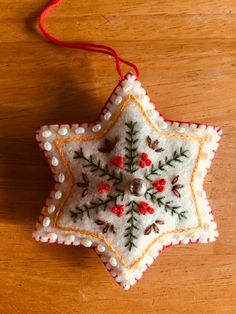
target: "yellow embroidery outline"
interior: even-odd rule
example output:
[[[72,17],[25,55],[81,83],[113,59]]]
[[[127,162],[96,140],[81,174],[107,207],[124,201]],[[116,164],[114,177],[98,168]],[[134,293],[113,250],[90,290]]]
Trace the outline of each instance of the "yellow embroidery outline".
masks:
[[[66,193],[57,209],[55,216],[52,223],[52,226],[57,229],[69,232],[75,232],[102,240],[115,254],[118,259],[127,269],[131,269],[133,267],[143,259],[151,247],[162,237],[166,235],[194,231],[202,228],[202,223],[193,184],[194,177],[197,170],[202,151],[203,145],[203,138],[195,135],[184,134],[168,133],[164,131],[157,129],[137,99],[133,95],[129,95],[120,107],[119,111],[115,113],[109,125],[97,134],[86,135],[82,135],[78,137],[65,138],[61,137],[55,141],[55,145],[62,160],[64,166],[67,171],[68,178],[69,182],[69,188]],[[73,175],[63,152],[61,145],[63,142],[72,141],[85,141],[98,140],[103,138],[110,130],[114,125],[128,105],[131,99],[139,108],[149,124],[152,129],[157,133],[168,137],[183,138],[188,139],[195,140],[199,142],[199,150],[193,170],[191,177],[190,184],[197,216],[198,218],[198,225],[194,227],[182,229],[177,229],[172,231],[168,231],[161,234],[154,239],[147,247],[144,251],[143,254],[132,263],[131,264],[127,264],[124,259],[119,252],[103,235],[83,230],[65,227],[63,227],[57,224],[61,211],[65,203],[68,199],[71,193],[72,188],[74,183],[73,179]]]

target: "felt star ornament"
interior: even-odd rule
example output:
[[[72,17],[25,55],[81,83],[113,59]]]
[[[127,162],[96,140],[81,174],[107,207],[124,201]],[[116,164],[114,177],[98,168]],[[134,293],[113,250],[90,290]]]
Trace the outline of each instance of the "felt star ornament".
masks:
[[[55,242],[70,245],[81,245],[94,248],[113,277],[123,288],[128,289],[137,281],[165,247],[172,245],[214,241],[218,235],[217,228],[203,188],[203,181],[217,148],[221,132],[220,128],[192,123],[183,123],[166,120],[160,114],[135,76],[129,73],[120,82],[111,95],[95,123],[54,125],[44,126],[37,132],[37,139],[49,162],[56,182],[55,187],[43,208],[33,235],[36,240],[50,243]]]

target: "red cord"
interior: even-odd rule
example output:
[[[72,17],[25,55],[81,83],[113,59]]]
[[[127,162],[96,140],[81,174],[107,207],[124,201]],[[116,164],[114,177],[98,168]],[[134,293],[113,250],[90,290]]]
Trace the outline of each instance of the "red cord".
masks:
[[[133,68],[135,72],[137,79],[139,79],[140,74],[138,69],[134,64],[130,62],[125,60],[118,55],[115,50],[108,46],[82,42],[66,42],[62,41],[55,37],[51,35],[45,30],[44,25],[44,21],[47,15],[51,9],[52,9],[62,1],[63,0],[53,0],[41,13],[39,17],[39,27],[44,36],[49,40],[55,44],[61,46],[69,48],[79,49],[87,51],[91,51],[94,52],[107,54],[111,56],[115,59],[116,67],[117,71],[121,78],[122,80],[124,77],[121,70],[120,63],[123,63]]]

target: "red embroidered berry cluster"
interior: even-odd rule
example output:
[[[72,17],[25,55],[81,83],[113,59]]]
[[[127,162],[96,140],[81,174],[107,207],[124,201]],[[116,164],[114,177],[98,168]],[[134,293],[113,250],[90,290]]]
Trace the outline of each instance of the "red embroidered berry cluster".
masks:
[[[125,206],[123,205],[118,205],[114,207],[110,210],[115,214],[116,214],[118,218],[121,218],[124,212]]]
[[[118,156],[113,158],[112,157],[111,162],[112,164],[121,169],[123,169],[124,165],[124,157],[122,156]]]
[[[143,152],[141,155],[141,159],[139,163],[139,165],[142,169],[143,168],[150,166],[152,163],[152,162],[147,153]]]
[[[103,181],[101,182],[100,182],[98,186],[98,190],[99,194],[103,194],[104,193],[112,190],[112,186],[111,186],[104,181]]]
[[[148,214],[146,213],[153,214],[155,212],[154,208],[150,206],[147,202],[141,201],[143,202],[140,202],[139,206],[139,210],[140,214],[144,215]]]
[[[156,181],[153,182],[153,185],[158,192],[162,192],[165,191],[166,180],[167,179],[164,178],[160,179]]]

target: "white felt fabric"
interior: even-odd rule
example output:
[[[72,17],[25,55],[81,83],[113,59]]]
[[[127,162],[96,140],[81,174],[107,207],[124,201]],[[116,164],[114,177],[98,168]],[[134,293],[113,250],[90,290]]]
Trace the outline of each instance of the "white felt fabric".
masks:
[[[205,176],[218,145],[221,131],[214,127],[202,125],[165,121],[157,111],[139,82],[133,75],[128,75],[120,83],[109,100],[98,122],[93,125],[81,124],[43,126],[36,136],[51,165],[57,183],[49,198],[40,218],[33,235],[37,240],[77,245],[81,243],[86,246],[99,245],[101,257],[108,268],[113,268],[113,275],[122,286],[127,289],[136,282],[148,265],[150,265],[165,245],[193,242],[203,242],[214,241],[218,234],[202,185]],[[165,162],[165,157],[172,157],[175,151],[186,150],[188,158],[181,157],[181,162],[175,162],[173,167],[167,166],[165,171],[159,171],[160,176],[151,176],[152,182],[164,177],[167,181],[165,191],[157,195],[165,197],[164,201],[170,201],[171,206],[179,207],[176,211],[185,211],[186,219],[179,220],[177,215],[165,211],[163,206],[158,206],[143,196],[134,196],[129,191],[129,182],[136,177],[144,180],[149,188],[153,184],[145,179],[145,173],[149,171],[152,167],[140,168],[137,164],[138,170],[132,174],[111,164],[111,158],[125,155],[127,128],[125,124],[131,121],[136,122],[138,132],[137,153],[147,152],[154,166],[158,165],[159,161]],[[125,236],[128,218],[126,206],[123,216],[119,219],[111,210],[114,204],[110,203],[106,210],[90,211],[90,218],[85,214],[81,220],[77,219],[75,223],[71,216],[71,211],[75,211],[76,206],[82,207],[100,199],[106,199],[107,195],[115,193],[116,187],[125,191],[124,199],[118,203],[125,205],[132,200],[138,202],[145,201],[155,208],[155,214],[137,215],[137,223],[138,228],[135,232],[135,246],[130,251],[125,245],[128,240]],[[123,173],[123,181],[116,186],[105,177],[100,179],[99,172],[92,173],[89,168],[84,168],[84,161],[80,159],[74,159],[75,154],[81,147],[86,157],[93,154],[94,162],[100,160],[102,165]],[[116,136],[120,138],[111,153],[106,154],[99,152],[99,147],[103,146],[105,138],[113,140]],[[82,189],[75,184],[83,181],[82,172],[86,174],[89,180],[88,193],[85,197],[81,197]],[[114,226],[116,233],[108,232],[103,235],[101,226],[95,223],[97,219],[108,222]],[[164,152],[156,152],[148,147],[146,139],[148,135],[153,140],[158,139],[160,147],[164,148]],[[158,225],[159,233],[152,232],[148,235],[144,234],[145,229],[157,219],[162,220],[165,224]],[[179,176],[178,183],[184,186],[180,191],[182,197],[178,198],[172,191],[172,181],[175,176]],[[104,180],[112,186],[113,190],[102,195],[98,194],[98,183]],[[84,132],[78,132],[82,127]],[[45,217],[50,219],[45,222]],[[54,204],[55,210],[51,210]]]

